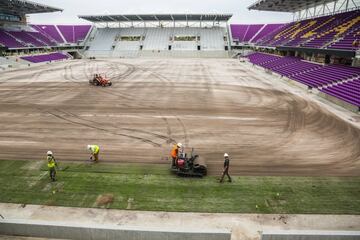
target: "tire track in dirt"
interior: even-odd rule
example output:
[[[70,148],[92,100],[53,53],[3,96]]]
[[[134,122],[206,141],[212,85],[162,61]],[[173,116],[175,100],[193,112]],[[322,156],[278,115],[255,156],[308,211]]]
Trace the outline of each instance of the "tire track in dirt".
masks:
[[[113,89],[108,89],[99,87],[95,87],[97,88],[97,90],[109,95],[115,96],[123,100],[125,100],[131,102],[135,102],[133,97],[131,97],[127,94],[119,93],[120,92],[114,93]],[[95,72],[99,72],[97,62],[88,61],[84,66],[83,72],[86,77],[88,80],[92,78],[94,71],[94,67],[98,70]],[[135,68],[128,68],[125,73],[120,73],[110,79],[115,79],[126,78],[132,74],[135,70]],[[125,107],[132,107],[132,105],[123,102],[119,103]],[[111,66],[109,63],[106,65]],[[120,81],[116,81],[117,83]],[[110,88],[114,88],[114,85],[113,87]],[[91,72],[91,74],[88,73]]]
[[[167,143],[169,144],[173,143],[176,144],[176,142],[172,137],[172,133],[170,125],[167,118],[166,117],[162,117],[162,119],[165,123],[167,130],[167,137],[168,135]]]
[[[115,76],[114,76],[109,79],[115,82],[120,82],[126,79],[130,76],[135,72],[137,71],[137,69],[134,65],[130,64],[120,63],[110,63],[109,65],[111,70],[112,70],[116,73]],[[120,64],[122,66],[126,66],[127,68],[125,72],[121,72],[121,71],[119,68]],[[114,81],[115,80],[117,81]]]
[[[125,134],[116,133],[107,129],[95,126],[88,124],[75,121],[59,115],[53,112],[48,111],[45,113],[47,113],[57,118],[70,123],[73,124],[78,125],[92,129],[100,130],[101,131],[114,135],[121,136],[133,139],[138,140],[145,143],[149,144],[155,147],[161,147],[161,144],[154,142],[151,140],[143,138]]]
[[[183,132],[184,142],[186,147],[189,147],[189,140],[187,131],[186,127],[181,119],[177,116],[176,115],[176,119],[180,124],[182,128]]]
[[[327,176],[359,176],[360,160],[360,130],[304,95],[297,95],[276,83],[277,79],[263,79],[263,75],[254,71],[249,71],[239,63],[233,64],[232,60],[225,60],[220,64],[215,60],[200,60],[204,68],[202,72],[198,60],[140,60],[115,59],[90,62],[80,60],[80,66],[76,66],[71,62],[39,67],[27,69],[17,72],[19,79],[12,73],[4,73],[4,79],[13,78],[14,82],[7,82],[1,85],[0,98],[0,116],[1,120],[0,145],[0,158],[13,160],[17,159],[36,160],[43,157],[44,152],[48,148],[54,149],[66,160],[83,161],[87,156],[84,141],[96,141],[103,147],[104,162],[115,163],[133,162],[138,163],[165,163],[162,156],[168,156],[171,141],[179,140],[197,149],[198,153],[206,159],[210,175],[220,175],[223,161],[222,152],[229,152],[232,158],[231,173],[235,175],[264,175]],[[90,88],[84,78],[96,69],[120,75],[130,70],[124,66],[116,65],[117,62],[135,65],[136,71],[118,82],[113,89]],[[123,134],[147,139],[154,143],[145,143],[141,140],[115,134]],[[159,79],[150,72],[160,73],[166,79]],[[213,89],[213,94],[207,94],[209,86]],[[55,70],[51,72],[43,72],[48,67]],[[52,112],[60,117],[56,117],[46,112]],[[229,73],[228,62],[233,68]],[[155,118],[146,117],[156,114]],[[236,72],[242,77],[235,77]],[[23,156],[22,151],[28,154]]]
[[[166,141],[166,142],[170,140],[170,141],[174,142],[174,140],[173,139],[169,139],[169,137],[156,133],[151,132],[143,130],[129,128],[117,127],[116,125],[109,123],[107,123],[107,126],[111,126],[113,128],[117,130],[123,130],[134,133],[141,133],[149,135]],[[97,125],[101,125],[102,123],[103,122],[98,122],[93,120],[89,120],[84,118],[77,115],[64,110],[56,109],[59,112],[61,112],[67,115],[69,115],[80,120],[96,124]],[[150,142],[150,139],[146,139],[149,140]]]

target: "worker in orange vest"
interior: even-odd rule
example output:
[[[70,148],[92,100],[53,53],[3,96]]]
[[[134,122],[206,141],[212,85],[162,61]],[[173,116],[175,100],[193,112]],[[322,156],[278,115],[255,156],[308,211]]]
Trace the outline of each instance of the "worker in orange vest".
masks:
[[[176,166],[177,158],[178,160],[179,149],[183,148],[182,147],[182,144],[180,143],[176,143],[178,144],[175,144],[171,151],[172,162],[172,166]]]

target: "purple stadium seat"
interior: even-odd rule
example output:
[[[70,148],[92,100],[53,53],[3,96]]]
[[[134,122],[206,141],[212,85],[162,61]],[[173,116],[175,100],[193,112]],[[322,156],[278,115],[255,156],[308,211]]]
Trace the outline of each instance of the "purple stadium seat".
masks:
[[[9,48],[24,48],[25,46],[24,44],[11,35],[9,33],[5,31],[0,29],[0,44]]]
[[[80,41],[84,40],[91,28],[91,26],[89,25],[59,25],[57,26],[63,36],[68,43],[76,43],[79,41]]]
[[[255,37],[251,42],[253,42],[255,43],[264,37],[272,33],[278,29],[282,28],[285,24],[267,24],[262,30],[258,32],[258,33]]]
[[[270,46],[274,47],[283,46],[295,47],[316,48],[324,48],[354,51],[360,48],[360,42],[358,42],[360,34],[360,10],[353,11],[327,16],[290,23],[280,27],[268,34],[262,34],[254,39],[257,45],[262,46]]]
[[[54,25],[31,25],[33,28],[37,30],[45,36],[51,40],[51,39],[58,43],[62,43],[64,42],[58,31]]]
[[[251,63],[258,65],[306,85],[310,87],[317,88],[326,93],[339,98],[354,105],[359,106],[360,102],[360,68],[358,68],[340,65],[327,65],[325,66],[304,61],[298,58],[290,57],[283,57],[261,53],[254,53],[247,56]],[[349,81],[344,84],[343,81]]]
[[[240,42],[244,42],[244,39],[246,31],[248,27],[248,25],[242,25],[238,24],[236,25],[234,24],[230,26],[231,31],[233,39]]]
[[[356,106],[360,107],[360,79],[357,79],[343,83],[338,84],[328,87],[319,90],[325,93],[338,98],[342,100],[350,103]]]
[[[27,32],[23,31],[6,31],[10,34],[17,39],[18,39],[25,43],[29,46],[37,47],[41,47],[46,46],[46,44],[40,41],[31,35]]]
[[[55,61],[67,59],[70,58],[65,54],[61,53],[57,52],[58,53],[54,53],[39,55],[31,56],[21,57],[21,59],[34,63],[39,63],[44,62]]]

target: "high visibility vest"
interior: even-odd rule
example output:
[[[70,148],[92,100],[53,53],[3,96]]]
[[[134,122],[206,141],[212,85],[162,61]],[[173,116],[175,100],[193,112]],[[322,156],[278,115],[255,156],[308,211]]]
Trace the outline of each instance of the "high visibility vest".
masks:
[[[95,154],[99,153],[100,147],[97,145],[91,145],[91,151],[94,155]]]
[[[176,158],[178,155],[178,147],[176,146],[174,146],[171,152],[171,157]]]
[[[56,164],[55,158],[52,156],[47,156],[47,159],[48,163],[47,164],[48,168],[55,168]]]

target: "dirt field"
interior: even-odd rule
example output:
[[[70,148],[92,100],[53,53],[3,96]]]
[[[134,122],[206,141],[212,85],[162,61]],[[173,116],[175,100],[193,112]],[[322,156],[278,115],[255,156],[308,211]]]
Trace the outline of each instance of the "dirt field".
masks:
[[[29,160],[44,159],[46,151],[52,149],[59,161],[84,161],[88,159],[87,144],[99,144],[101,148],[101,159],[105,162],[170,164],[166,159],[172,145],[177,142],[181,142],[189,149],[193,147],[206,159],[210,174],[219,174],[222,168],[223,152],[228,152],[232,160],[231,172],[235,175],[360,176],[360,129],[337,116],[308,97],[290,93],[285,85],[277,83],[278,79],[272,81],[266,80],[263,74],[236,60],[206,59],[111,59],[91,61],[87,60],[71,61],[25,69],[4,73],[0,79],[0,159]],[[89,86],[88,79],[96,72],[105,73],[113,80],[114,86],[110,88],[98,88]]]

